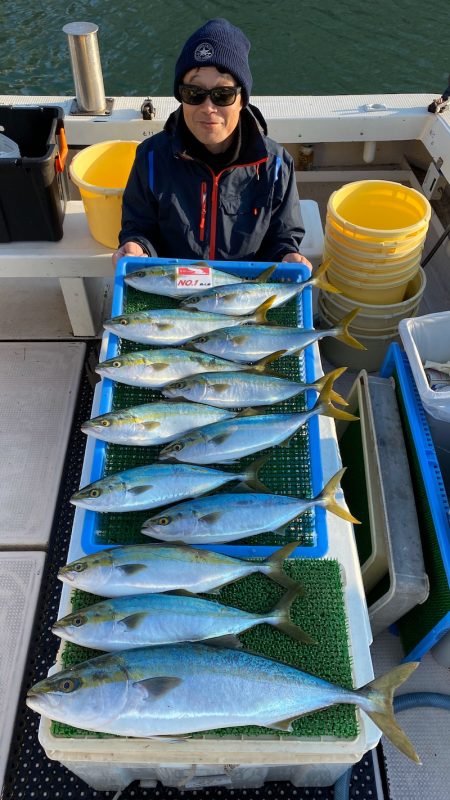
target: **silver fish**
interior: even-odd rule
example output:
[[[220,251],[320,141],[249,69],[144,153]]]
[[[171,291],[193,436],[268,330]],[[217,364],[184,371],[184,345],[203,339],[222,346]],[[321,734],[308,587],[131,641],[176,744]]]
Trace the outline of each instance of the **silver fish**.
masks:
[[[235,417],[234,413],[221,410],[198,403],[180,402],[173,402],[164,401],[139,405],[112,412],[106,413],[86,421],[82,424],[81,429],[86,435],[91,435],[101,440],[116,444],[140,446],[149,446],[162,444],[176,439],[178,435],[201,426],[225,419]]]
[[[203,373],[170,383],[162,388],[162,394],[166,397],[172,399],[184,399],[198,403],[203,403],[221,408],[253,407],[271,405],[296,396],[308,390],[314,390],[320,393],[329,377],[333,376],[335,381],[347,368],[341,368],[323,376],[311,383],[296,382],[271,375],[259,374],[242,370],[237,372],[233,371],[217,373]],[[337,392],[333,392],[331,399],[343,405],[348,404]]]
[[[171,507],[145,521],[142,529],[142,533],[164,541],[181,542],[188,544],[198,544],[227,543],[271,531],[284,534],[287,525],[293,520],[307,511],[316,507],[322,507],[344,519],[355,523],[359,523],[348,511],[337,503],[335,495],[345,469],[342,469],[331,478],[320,494],[310,499],[271,494],[248,493],[236,494],[221,493],[181,503]]]
[[[286,593],[271,611],[264,613],[252,613],[211,600],[196,597],[165,594],[139,594],[100,601],[57,620],[51,631],[63,639],[82,646],[111,652],[131,648],[217,639],[230,646],[241,646],[237,636],[255,626],[266,623],[275,627],[296,640],[305,643],[313,643],[313,639],[298,626],[292,623],[289,616],[290,607],[302,591],[294,588]]]
[[[138,387],[158,389],[169,383],[203,372],[216,372],[243,370],[249,370],[248,365],[237,365],[232,362],[203,353],[176,348],[161,348],[146,351],[123,353],[98,364],[95,371],[102,376],[117,382]],[[252,371],[263,372],[270,361],[275,360],[276,356],[272,355],[251,366]]]
[[[186,297],[188,290],[185,288],[177,286],[178,271],[180,267],[209,267],[211,273],[212,285],[215,287],[231,284],[237,284],[240,280],[238,276],[226,272],[212,267],[205,262],[198,262],[187,265],[185,264],[163,264],[146,267],[130,273],[124,278],[126,284],[142,292],[175,298]]]
[[[256,725],[292,732],[292,721],[305,714],[340,703],[347,703],[361,707],[398,748],[411,759],[420,763],[412,744],[396,721],[393,713],[392,700],[394,689],[402,684],[418,666],[418,661],[403,664],[357,690],[346,689],[282,663],[243,651],[188,643],[131,649],[99,656],[57,673],[34,685],[28,692],[27,705],[38,713],[69,725],[116,735],[138,737],[175,736],[225,727]]]
[[[250,314],[271,296],[275,296],[272,308],[280,307],[294,297],[298,296],[307,286],[314,286],[326,291],[340,294],[342,292],[327,281],[325,275],[330,263],[329,260],[321,264],[310,278],[300,283],[251,283],[243,285],[238,283],[219,288],[213,287],[193,296],[186,297],[181,303],[183,307],[216,313],[228,314],[234,316]]]
[[[194,348],[201,351],[237,362],[250,363],[277,351],[284,351],[284,355],[299,353],[307,347],[325,337],[331,336],[357,349],[367,349],[348,332],[348,328],[355,316],[359,313],[359,309],[355,309],[347,315],[334,327],[326,330],[304,329],[300,328],[269,325],[255,325],[224,328],[215,332],[194,337],[189,342],[189,348]]]
[[[203,494],[235,481],[243,482],[255,489],[259,485],[259,491],[266,489],[257,478],[258,471],[264,463],[264,459],[259,459],[240,473],[233,473],[185,464],[165,465],[157,463],[133,468],[109,475],[82,488],[72,496],[70,501],[75,505],[101,513],[135,511],[153,508]]]
[[[59,579],[74,588],[107,597],[185,590],[194,593],[206,593],[255,573],[262,573],[287,589],[298,585],[282,570],[283,562],[298,548],[298,542],[293,542],[279,549],[263,561],[247,561],[211,551],[178,545],[149,544],[129,545],[110,548],[80,558],[62,567],[57,575]]]
[[[104,322],[105,329],[125,339],[151,345],[177,345],[186,343],[193,337],[213,331],[225,326],[242,325],[243,320],[249,323],[264,323],[266,319],[266,313],[273,303],[270,297],[255,313],[246,317],[233,318],[229,316],[204,312],[190,311],[182,308],[172,309],[156,309],[120,315]]]
[[[320,414],[338,419],[353,421],[359,418],[333,406],[330,399],[333,378],[329,378],[321,392],[315,405],[305,412],[264,414],[256,416],[240,416],[230,420],[209,425],[186,434],[162,449],[159,454],[159,460],[174,460],[197,464],[232,463],[245,456],[283,443],[287,445],[295,433],[314,416]]]

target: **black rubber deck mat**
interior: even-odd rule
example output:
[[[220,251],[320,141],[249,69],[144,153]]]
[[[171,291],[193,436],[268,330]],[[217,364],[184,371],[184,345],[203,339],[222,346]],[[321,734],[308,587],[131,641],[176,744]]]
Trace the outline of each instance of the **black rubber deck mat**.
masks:
[[[79,486],[86,440],[80,429],[81,423],[90,416],[93,392],[87,369],[83,373],[50,542],[41,591],[18,710],[1,800],[92,800],[96,797],[100,800],[177,800],[182,797],[209,800],[213,798],[244,800],[292,800],[332,800],[335,791],[332,786],[319,788],[295,787],[289,782],[269,782],[259,789],[230,789],[219,787],[190,791],[165,787],[159,783],[153,788],[141,788],[137,780],[120,792],[95,790],[56,761],[49,760],[38,741],[39,716],[27,708],[25,701],[27,688],[46,677],[55,660],[59,639],[51,633],[51,627],[57,616],[61,589],[57,576],[58,569],[66,563],[75,507],[68,501]],[[378,800],[372,755],[369,751],[353,768],[349,800]],[[87,345],[87,366],[97,359],[99,345],[90,341]]]

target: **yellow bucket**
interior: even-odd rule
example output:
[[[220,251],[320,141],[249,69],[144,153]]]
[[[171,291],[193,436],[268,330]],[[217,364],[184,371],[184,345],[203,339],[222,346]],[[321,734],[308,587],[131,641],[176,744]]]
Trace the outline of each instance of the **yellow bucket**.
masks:
[[[327,215],[325,227],[325,240],[331,242],[337,248],[344,253],[353,254],[366,259],[381,260],[403,258],[421,247],[423,248],[427,232],[425,227],[413,236],[409,237],[402,241],[391,239],[382,241],[362,240],[349,237],[341,230],[338,230],[329,216]]]
[[[346,297],[368,304],[379,304],[388,305],[402,302],[405,296],[409,282],[414,277],[415,273],[393,279],[388,279],[384,282],[372,283],[365,280],[353,279],[345,277],[333,270],[327,269],[327,277],[330,283],[340,289]]]
[[[348,271],[352,271],[355,275],[359,274],[364,277],[372,275],[382,279],[382,276],[388,276],[407,271],[413,266],[416,266],[421,261],[422,247],[418,248],[410,255],[401,259],[393,259],[389,261],[376,262],[360,258],[353,253],[350,256],[344,255],[336,248],[332,245],[331,241],[327,240],[324,247],[323,260],[331,259],[333,266],[344,269]]]
[[[118,237],[121,227],[122,197],[135,157],[138,141],[103,141],[90,146],[77,153],[69,167],[70,178],[78,187],[82,198],[90,232],[95,240],[111,249],[116,249],[118,245]]]
[[[387,238],[404,241],[428,227],[431,214],[431,206],[427,199],[416,190],[398,183],[389,181],[365,180],[350,183],[333,192],[328,201],[327,212],[337,227],[342,229],[346,236],[356,240],[382,242]]]

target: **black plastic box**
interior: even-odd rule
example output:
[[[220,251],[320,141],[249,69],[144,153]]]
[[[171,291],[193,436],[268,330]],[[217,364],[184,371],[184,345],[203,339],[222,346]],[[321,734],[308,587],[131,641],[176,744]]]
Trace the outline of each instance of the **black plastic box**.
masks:
[[[64,167],[67,154],[67,147],[63,121],[64,113],[60,106],[40,106],[26,107],[0,106],[0,131],[19,145],[21,158],[0,158],[0,242],[29,241],[57,241],[63,237],[63,223],[68,195],[68,179]]]

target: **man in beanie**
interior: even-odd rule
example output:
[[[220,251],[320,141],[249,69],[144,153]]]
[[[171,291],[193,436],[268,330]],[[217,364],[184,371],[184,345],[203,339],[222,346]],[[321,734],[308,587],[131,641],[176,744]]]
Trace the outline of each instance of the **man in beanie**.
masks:
[[[209,21],[190,36],[182,50],[175,66],[174,95],[181,105],[168,119],[162,132],[141,143],[123,197],[122,227],[119,237],[120,246],[112,258],[114,263],[122,256],[152,256],[218,260],[303,262],[311,269],[310,262],[299,253],[304,230],[302,226],[292,158],[285,149],[267,136],[266,124],[259,109],[249,104],[252,81],[248,60],[250,44],[243,32],[223,18]]]

